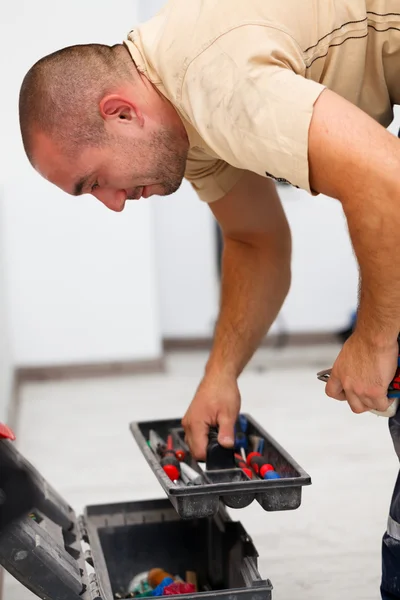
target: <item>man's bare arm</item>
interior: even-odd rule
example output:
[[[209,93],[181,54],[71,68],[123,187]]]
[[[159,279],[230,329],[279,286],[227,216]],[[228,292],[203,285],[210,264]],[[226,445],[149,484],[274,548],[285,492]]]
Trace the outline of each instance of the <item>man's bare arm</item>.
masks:
[[[400,330],[400,259],[397,244],[400,227],[400,141],[363,112],[331,91],[325,90],[316,103],[309,136],[309,155],[312,189],[340,200],[347,218],[350,235],[360,268],[360,297],[356,331],[344,347],[335,364],[331,379],[327,387],[327,394],[338,399],[347,399],[354,412],[363,412],[371,408],[386,410],[389,404],[385,393],[396,369],[397,337]]]
[[[289,227],[274,184],[271,180],[267,180],[249,172],[241,181],[232,194],[228,195],[223,202],[210,206],[222,229],[224,244],[222,266],[221,309],[216,328],[213,347],[207,366],[207,373],[221,372],[238,377],[252,356],[275,319],[287,294],[290,283],[291,240]]]
[[[230,193],[210,206],[221,227],[224,240],[220,313],[216,327],[213,346],[207,363],[205,375],[183,421],[187,438],[193,453],[199,458],[204,458],[207,440],[208,426],[218,424],[220,432],[219,441],[228,446],[233,443],[233,426],[240,408],[240,399],[237,383],[237,379],[279,313],[290,286],[291,237],[288,224],[273,182],[252,173],[246,173]]]

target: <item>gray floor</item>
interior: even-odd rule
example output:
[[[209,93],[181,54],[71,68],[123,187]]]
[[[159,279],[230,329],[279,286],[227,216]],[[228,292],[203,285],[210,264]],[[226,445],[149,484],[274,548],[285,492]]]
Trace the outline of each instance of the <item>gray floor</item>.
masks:
[[[387,428],[387,420],[369,414],[354,416],[346,405],[327,398],[315,376],[318,369],[330,366],[338,348],[322,347],[306,350],[260,351],[241,378],[242,409],[253,414],[312,476],[313,485],[304,489],[302,505],[297,511],[285,513],[267,513],[256,503],[241,511],[230,511],[232,516],[243,523],[259,551],[259,569],[262,575],[271,579],[274,586],[273,600],[344,600],[371,600],[379,598],[380,559],[381,537],[386,525],[388,507],[398,467]],[[22,391],[18,446],[78,512],[86,505],[114,501],[163,497],[163,493],[131,437],[128,426],[132,419],[182,417],[198,382],[207,356],[203,353],[169,355],[167,375],[136,376],[26,385]],[[6,576],[4,600],[25,600],[33,597],[10,576]]]

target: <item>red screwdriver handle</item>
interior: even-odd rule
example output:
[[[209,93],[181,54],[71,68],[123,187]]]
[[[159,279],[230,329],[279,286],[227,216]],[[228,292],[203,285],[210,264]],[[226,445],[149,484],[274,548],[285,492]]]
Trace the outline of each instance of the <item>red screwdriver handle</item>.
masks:
[[[176,449],[174,448],[173,437],[171,433],[167,438],[167,450],[166,455],[167,453],[171,456],[175,456],[178,460],[178,461],[182,461],[186,458],[186,453],[181,449]]]
[[[177,457],[170,455],[168,455],[161,459],[160,463],[164,471],[171,480],[174,481],[179,480],[181,472],[179,461],[175,458]]]
[[[273,471],[274,469],[272,465],[268,463],[268,462],[261,454],[257,452],[253,452],[248,455],[247,460],[248,465],[253,469],[255,473],[263,478],[268,471]]]

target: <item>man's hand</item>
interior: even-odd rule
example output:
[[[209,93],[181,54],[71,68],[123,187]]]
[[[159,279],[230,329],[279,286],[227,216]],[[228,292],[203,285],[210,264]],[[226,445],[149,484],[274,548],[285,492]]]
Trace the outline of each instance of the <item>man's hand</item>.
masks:
[[[193,400],[182,422],[185,432],[185,437],[193,455],[199,460],[205,460],[209,427],[218,425],[219,429],[218,442],[225,447],[234,447],[234,425],[240,410],[241,399],[236,379],[231,377],[217,376],[210,378],[206,376],[200,384]]]
[[[384,411],[390,406],[387,396],[387,389],[395,373],[398,350],[397,340],[400,330],[400,266],[397,241],[400,229],[400,140],[355,106],[329,90],[325,90],[316,102],[309,132],[310,185],[313,190],[340,200],[348,223],[349,231],[360,269],[360,299],[355,332],[345,345],[334,366],[331,379],[326,387],[327,395],[342,400],[346,399],[355,413],[373,409]]]
[[[273,182],[253,173],[245,172],[233,189],[221,199],[209,205],[223,232],[224,244],[222,264],[221,308],[215,331],[213,346],[206,367],[205,375],[184,419],[183,424],[191,451],[196,459],[205,459],[209,425],[219,427],[219,439],[221,444],[230,447],[233,443],[233,427],[240,409],[240,397],[236,381],[279,312],[289,289],[290,281],[291,238],[288,224]]]
[[[381,348],[371,346],[355,332],[346,342],[333,367],[332,372],[326,387],[326,394],[334,399],[347,401],[352,411],[358,414],[371,410],[385,412],[394,401],[387,398],[387,391],[397,369],[398,349],[397,337],[393,344]]]

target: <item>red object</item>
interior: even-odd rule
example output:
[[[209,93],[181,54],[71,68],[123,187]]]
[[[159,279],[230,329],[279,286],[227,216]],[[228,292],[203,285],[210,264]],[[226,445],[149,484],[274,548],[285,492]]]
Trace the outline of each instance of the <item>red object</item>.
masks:
[[[177,467],[171,464],[170,464],[163,466],[163,470],[172,481],[177,481],[180,477],[180,473]]]
[[[245,474],[251,479],[253,479],[253,473],[251,469],[247,467],[243,467],[242,469]]]
[[[247,462],[248,466],[251,466],[251,462],[252,458],[257,457],[261,457],[261,454],[257,452],[252,452],[247,455]]]
[[[270,471],[274,471],[274,467],[270,464],[265,464],[260,468],[259,473],[262,478],[264,478],[265,474]]]
[[[251,479],[253,479],[254,474],[252,470],[248,467],[242,456],[238,454],[234,455],[236,466],[239,468]]]
[[[252,468],[255,473],[263,478],[267,472],[275,470],[271,464],[267,463],[266,459],[258,452],[253,452],[248,455],[247,460],[247,464]]]
[[[173,595],[186,594],[195,593],[196,589],[194,584],[190,583],[176,582],[165,587],[163,591],[163,595],[170,596],[168,595]]]
[[[173,438],[172,434],[169,434],[167,438],[167,454],[175,456],[179,461],[183,461],[185,458],[185,454],[184,450],[180,449],[175,450],[174,447],[173,442]]]
[[[391,384],[391,387],[396,390],[399,390],[400,388],[400,372],[397,368],[395,376]]]
[[[175,452],[175,454],[177,458],[179,461],[183,461],[184,460],[186,455],[184,451],[185,450],[179,449],[178,448]]]
[[[0,439],[9,439],[13,441],[16,439],[15,435],[11,429],[6,425],[2,423],[0,423]]]

